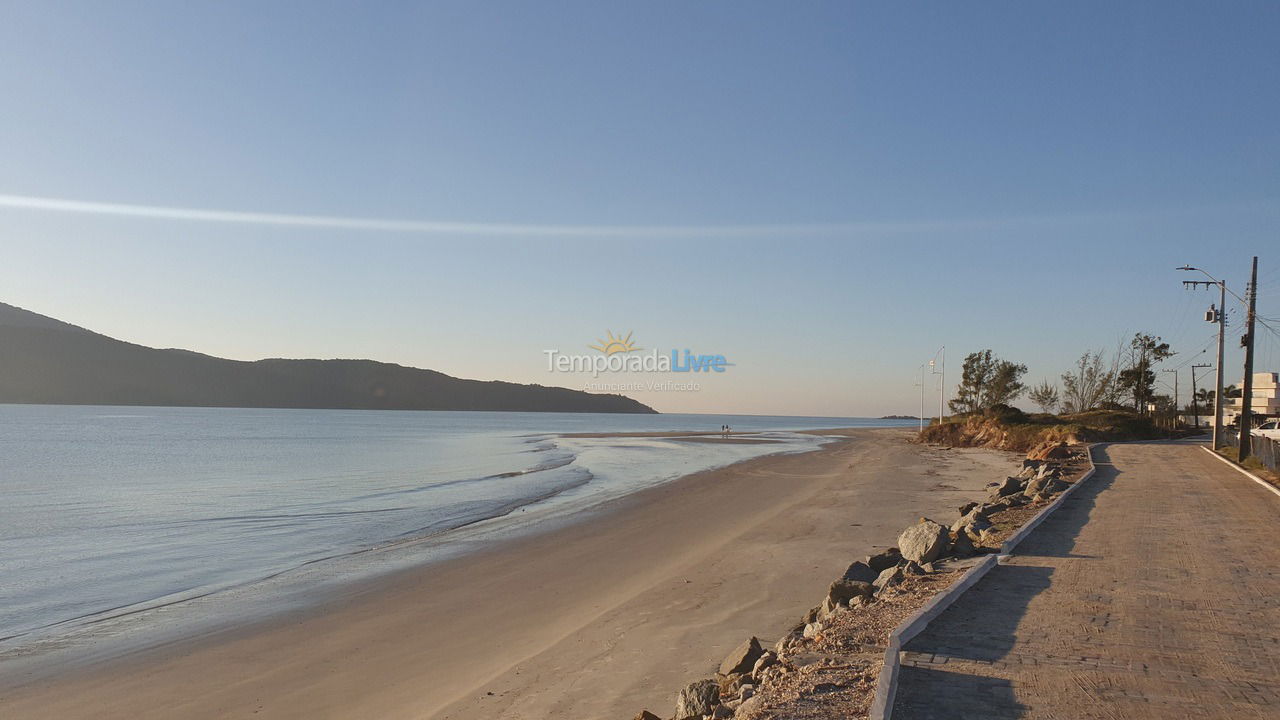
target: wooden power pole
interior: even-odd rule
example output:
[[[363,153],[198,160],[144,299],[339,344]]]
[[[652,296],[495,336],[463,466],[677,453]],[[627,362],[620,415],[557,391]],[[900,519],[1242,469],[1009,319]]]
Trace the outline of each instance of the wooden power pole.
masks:
[[[1239,425],[1239,434],[1238,461],[1242,462],[1250,455],[1251,447],[1252,415],[1251,410],[1252,400],[1255,335],[1255,324],[1257,289],[1257,255],[1252,258],[1251,280],[1248,291],[1248,309],[1246,333],[1244,339],[1246,351],[1245,355],[1242,397],[1242,406]]]

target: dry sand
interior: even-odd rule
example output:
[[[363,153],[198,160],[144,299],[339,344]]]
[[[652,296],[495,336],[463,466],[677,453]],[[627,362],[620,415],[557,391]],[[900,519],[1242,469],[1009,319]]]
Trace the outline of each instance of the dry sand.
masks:
[[[312,610],[133,653],[126,657],[30,682],[0,672],[0,717],[9,718],[551,718],[632,718],[642,707],[669,716],[677,688],[709,674],[731,648],[749,635],[775,639],[821,598],[826,586],[850,561],[895,540],[898,531],[921,515],[953,516],[957,507],[1015,466],[1013,455],[989,450],[938,450],[907,444],[903,430],[851,430],[849,439],[814,452],[762,458],[691,476],[617,500],[578,523],[458,559],[410,570],[327,597]]]

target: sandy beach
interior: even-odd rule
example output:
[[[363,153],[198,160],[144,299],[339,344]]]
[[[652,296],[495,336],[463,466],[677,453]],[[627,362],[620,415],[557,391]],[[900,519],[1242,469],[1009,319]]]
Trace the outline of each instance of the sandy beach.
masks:
[[[678,687],[708,674],[733,646],[752,634],[772,641],[820,598],[827,584],[852,560],[893,542],[899,529],[921,515],[952,516],[960,503],[980,495],[984,485],[1016,466],[1013,455],[983,450],[941,450],[909,444],[904,429],[843,430],[847,438],[810,453],[765,457],[690,476],[610,502],[581,521],[461,558],[409,570],[330,595],[310,610],[139,651],[92,666],[36,678],[15,676],[0,667],[0,716],[8,718],[528,718],[631,718],[643,707],[668,716]]]

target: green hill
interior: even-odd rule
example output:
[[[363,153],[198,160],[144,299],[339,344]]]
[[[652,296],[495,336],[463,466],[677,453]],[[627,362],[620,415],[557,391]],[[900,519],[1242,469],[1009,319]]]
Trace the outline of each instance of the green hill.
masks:
[[[559,387],[461,379],[434,371],[369,360],[314,360],[268,359],[249,362],[224,359],[180,349],[157,349],[125,342],[0,302],[0,403],[362,409],[641,413],[657,412],[638,401],[617,394],[594,394]]]

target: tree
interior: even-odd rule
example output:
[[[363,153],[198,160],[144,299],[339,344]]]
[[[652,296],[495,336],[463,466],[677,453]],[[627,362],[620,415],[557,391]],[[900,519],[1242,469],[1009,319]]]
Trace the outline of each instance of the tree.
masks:
[[[1132,399],[1134,410],[1141,414],[1146,412],[1147,404],[1153,401],[1155,377],[1154,366],[1173,355],[1168,343],[1162,343],[1160,337],[1137,332],[1131,341],[1129,347],[1129,366],[1118,374],[1118,382]]]
[[[1216,391],[1217,390],[1206,388],[1197,391],[1197,398],[1207,407],[1206,414],[1214,414]],[[1236,398],[1240,398],[1242,394],[1240,388],[1233,384],[1224,387],[1224,397],[1228,399]]]
[[[1050,413],[1055,412],[1060,403],[1058,388],[1054,385],[1050,384],[1046,378],[1039,385],[1032,387],[1028,393],[1029,399],[1041,408],[1043,412]]]
[[[1027,370],[1026,366],[999,359],[989,349],[969,354],[963,362],[961,382],[957,389],[956,398],[948,403],[952,411],[958,413],[981,411],[998,404],[1008,404],[1024,392],[1026,388],[1019,380]]]
[[[1114,384],[1112,372],[1103,365],[1103,351],[1087,351],[1077,360],[1075,370],[1062,374],[1062,407],[1064,413],[1079,413],[1098,407],[1107,399],[1108,392]]]

